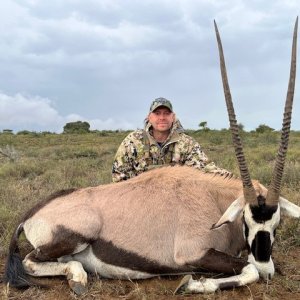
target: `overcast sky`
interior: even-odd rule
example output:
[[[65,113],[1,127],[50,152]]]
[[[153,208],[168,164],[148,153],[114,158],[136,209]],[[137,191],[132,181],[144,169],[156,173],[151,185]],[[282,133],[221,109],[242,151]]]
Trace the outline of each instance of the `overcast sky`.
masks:
[[[134,129],[143,127],[143,122],[153,98],[164,97],[171,100],[178,117],[185,128],[196,129],[201,121],[207,121],[208,127],[217,129],[228,128],[228,124],[221,80],[213,20],[217,22],[223,43],[230,85],[238,121],[244,125],[246,130],[251,130],[263,123],[280,130],[288,82],[293,26],[300,9],[299,0],[113,0],[1,0],[0,11],[0,129],[47,131],[61,132],[67,122],[80,120],[89,122],[92,129]],[[296,82],[292,128],[300,131],[300,84],[298,75]]]

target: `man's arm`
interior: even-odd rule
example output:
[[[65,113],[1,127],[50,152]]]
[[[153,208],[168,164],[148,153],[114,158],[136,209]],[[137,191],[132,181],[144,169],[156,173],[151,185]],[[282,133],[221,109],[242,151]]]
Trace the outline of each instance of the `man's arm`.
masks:
[[[197,142],[192,138],[190,137],[187,142],[189,151],[187,152],[186,159],[184,163],[185,165],[192,166],[205,172],[213,173],[217,173],[226,176],[232,177],[233,174],[227,170],[216,166],[214,162],[210,162],[206,155],[201,148],[201,147],[198,142]]]
[[[115,182],[126,180],[137,175],[134,166],[135,160],[137,156],[137,151],[135,146],[131,138],[132,133],[131,135],[130,133],[122,142],[119,147],[115,156],[112,167],[112,181]]]

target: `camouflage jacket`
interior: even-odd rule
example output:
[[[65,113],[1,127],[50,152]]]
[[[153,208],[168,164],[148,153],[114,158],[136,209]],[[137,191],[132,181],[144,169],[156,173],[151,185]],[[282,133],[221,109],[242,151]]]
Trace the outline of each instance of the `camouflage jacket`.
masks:
[[[156,142],[151,134],[151,125],[146,123],[144,130],[140,129],[129,134],[122,142],[117,151],[112,168],[112,178],[113,182],[116,182],[128,179],[148,170],[168,164],[174,165],[175,164],[191,166],[206,172],[220,173],[227,176],[233,176],[230,172],[224,169],[218,168],[213,162],[209,162],[207,157],[197,142],[191,137],[185,134],[179,120],[176,120],[166,141],[160,145]]]

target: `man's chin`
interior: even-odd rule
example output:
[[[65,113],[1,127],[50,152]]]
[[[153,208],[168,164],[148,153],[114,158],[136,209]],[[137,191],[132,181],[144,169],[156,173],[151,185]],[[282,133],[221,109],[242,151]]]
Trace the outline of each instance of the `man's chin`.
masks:
[[[158,126],[157,130],[163,132],[169,131],[171,129],[167,126]]]

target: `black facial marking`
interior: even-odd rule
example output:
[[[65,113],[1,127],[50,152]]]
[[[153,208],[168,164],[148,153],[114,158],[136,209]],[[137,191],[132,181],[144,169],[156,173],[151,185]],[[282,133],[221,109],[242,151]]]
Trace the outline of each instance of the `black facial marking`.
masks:
[[[265,205],[266,198],[264,196],[260,195],[257,197],[258,206],[259,205],[260,206]]]
[[[244,231],[245,234],[246,240],[249,235],[249,228],[244,219],[243,217]]]
[[[249,230],[249,228],[247,224],[244,219],[244,218],[243,216],[244,231],[246,242],[246,247],[248,252],[250,252],[250,246],[248,242]]]
[[[255,258],[256,261],[263,262],[269,262],[272,251],[272,248],[270,236],[270,233],[266,231],[258,231],[253,241],[252,242],[251,248],[251,252]]]
[[[272,219],[273,215],[277,210],[278,209],[278,205],[272,206],[266,205],[264,202],[263,204],[256,206],[258,205],[250,205],[250,209],[252,213],[253,219],[258,223],[264,223],[264,222]],[[261,197],[263,196],[260,196],[257,198]]]

